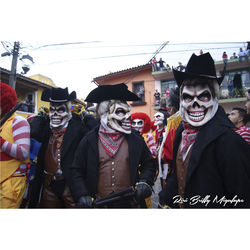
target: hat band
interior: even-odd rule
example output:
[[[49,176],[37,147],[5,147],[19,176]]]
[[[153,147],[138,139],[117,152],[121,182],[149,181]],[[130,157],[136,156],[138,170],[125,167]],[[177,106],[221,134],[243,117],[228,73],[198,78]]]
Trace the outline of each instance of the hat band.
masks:
[[[214,76],[202,74],[199,74],[199,76],[204,77],[216,79],[218,77]]]
[[[54,100],[51,98],[49,98],[49,101],[54,102],[67,102],[68,100],[67,99],[61,100]]]

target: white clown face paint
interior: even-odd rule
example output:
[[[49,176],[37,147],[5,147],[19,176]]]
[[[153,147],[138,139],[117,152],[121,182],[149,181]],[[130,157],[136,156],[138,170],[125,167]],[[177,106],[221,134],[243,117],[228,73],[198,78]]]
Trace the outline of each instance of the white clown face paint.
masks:
[[[164,114],[160,112],[157,112],[154,116],[154,124],[155,126],[159,126],[163,125],[164,119]]]
[[[184,86],[183,90],[181,94],[180,103],[180,113],[182,117],[183,120],[187,122],[191,125],[195,127],[201,126],[205,124],[211,119],[212,119],[216,112],[218,108],[218,102],[217,98],[213,98],[210,90],[208,86],[206,85],[204,86],[199,85],[195,86]]]
[[[144,127],[144,120],[142,119],[136,119],[132,120],[132,128],[140,132],[141,134]]]
[[[68,107],[66,103],[60,104],[62,103],[50,103],[50,112],[49,110],[50,125],[52,129],[56,129],[59,130],[67,126],[68,121],[72,118],[70,110]]]
[[[112,129],[126,134],[130,134],[131,132],[131,124],[130,126],[131,116],[130,111],[131,109],[129,105],[127,103],[119,101],[112,101],[110,105],[108,114],[107,119],[107,125]]]

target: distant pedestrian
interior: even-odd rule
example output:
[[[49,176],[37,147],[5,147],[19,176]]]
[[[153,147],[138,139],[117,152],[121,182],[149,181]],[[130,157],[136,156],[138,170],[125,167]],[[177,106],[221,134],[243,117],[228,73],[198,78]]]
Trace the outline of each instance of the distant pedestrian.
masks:
[[[160,60],[158,62],[159,66],[159,70],[162,71],[162,70],[166,70],[165,63],[166,62],[162,60],[162,58],[160,58]]]
[[[239,57],[239,62],[242,62],[242,59],[245,58],[245,60],[249,61],[248,60],[248,55],[246,51],[243,51],[243,49],[241,47],[238,55]]]
[[[226,84],[228,84],[227,88],[228,88],[229,95],[231,98],[234,97],[234,87],[233,80],[232,79],[228,79],[228,83]]]
[[[238,59],[238,57],[235,52],[234,52],[232,56],[231,55],[230,59]]]
[[[155,106],[158,106],[160,102],[160,94],[158,90],[159,89],[156,89],[154,94],[155,102]]]
[[[157,61],[155,57],[153,57],[152,62],[151,60],[154,71],[158,71],[159,70],[157,65]]]
[[[224,63],[225,64],[226,64],[228,60],[228,56],[226,52],[223,52],[222,58]]]
[[[242,108],[236,107],[234,108],[233,108],[229,116],[229,118],[236,127],[235,132],[237,132],[249,145],[250,143],[250,128],[246,127],[245,125],[247,121],[246,122],[245,118],[247,114],[246,110]]]

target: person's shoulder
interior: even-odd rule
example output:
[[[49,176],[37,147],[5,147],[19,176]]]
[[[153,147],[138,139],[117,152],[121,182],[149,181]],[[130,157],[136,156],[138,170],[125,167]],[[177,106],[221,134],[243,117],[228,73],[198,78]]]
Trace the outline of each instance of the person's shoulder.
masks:
[[[22,122],[23,125],[27,124],[28,126],[28,122],[23,116],[17,115],[16,115],[13,120],[13,123],[16,124]]]

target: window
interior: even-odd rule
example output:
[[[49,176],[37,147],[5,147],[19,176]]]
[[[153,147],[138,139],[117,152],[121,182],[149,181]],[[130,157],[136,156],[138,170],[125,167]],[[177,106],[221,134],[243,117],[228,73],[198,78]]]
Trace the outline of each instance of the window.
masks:
[[[173,80],[162,80],[161,83],[161,93],[166,93],[166,91],[174,88],[178,86],[177,85],[175,81]]]
[[[234,79],[234,75],[236,74],[240,74],[241,76],[242,82],[242,86],[244,87],[248,87],[246,88],[250,87],[250,74],[249,70],[237,70],[239,71],[235,71],[227,72],[224,78],[221,86],[224,88],[227,88],[227,83],[229,79]]]
[[[32,88],[25,85],[17,84],[16,87],[16,91],[18,98],[18,102],[22,101],[23,103],[19,109],[17,110],[29,113],[33,113],[35,112],[36,96],[36,90]]]
[[[145,93],[144,82],[142,81],[140,82],[133,82],[132,84],[132,88],[133,92],[141,99],[138,101],[133,103],[133,104],[137,104],[136,103],[140,105],[142,104],[146,104],[145,99]]]

